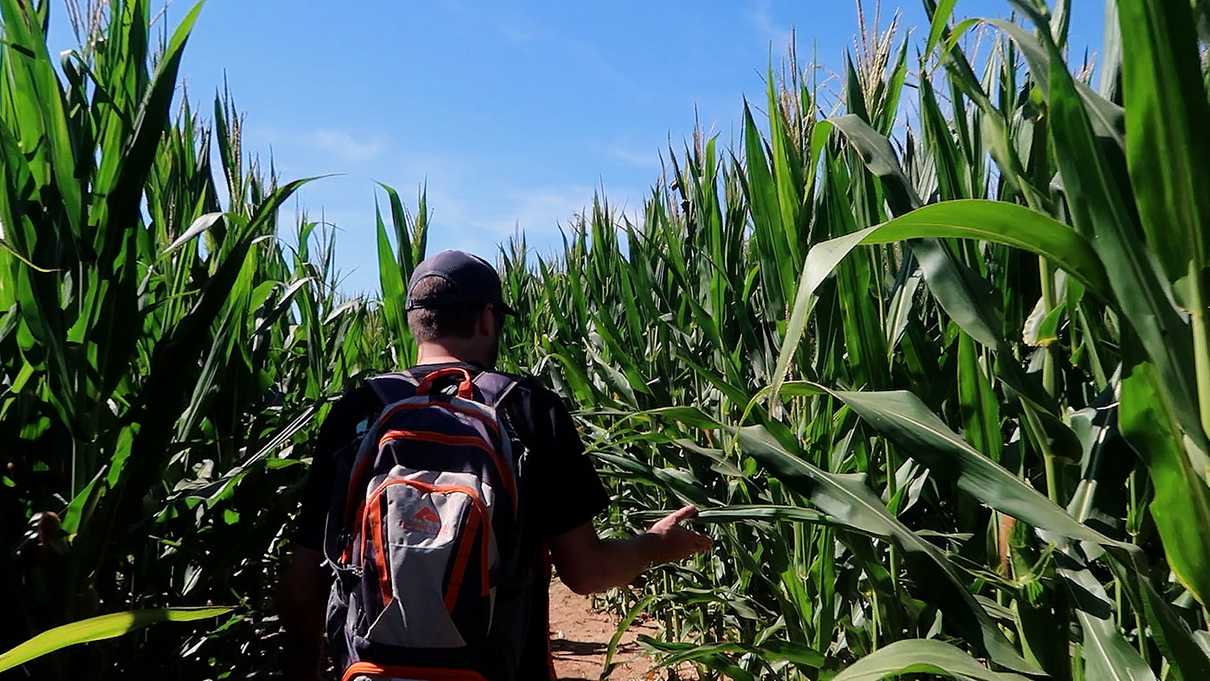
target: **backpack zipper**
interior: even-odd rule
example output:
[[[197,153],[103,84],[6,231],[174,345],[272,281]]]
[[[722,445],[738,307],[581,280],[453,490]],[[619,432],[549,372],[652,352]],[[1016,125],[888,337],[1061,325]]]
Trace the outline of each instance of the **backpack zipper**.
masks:
[[[492,463],[505,488],[516,512],[518,505],[516,482],[510,470],[505,466],[498,453],[491,445],[478,436],[451,435],[427,431],[418,431],[402,429],[392,429],[384,433],[379,440],[378,447],[380,451],[386,443],[398,440],[415,440],[453,446],[466,446],[478,449],[484,453]]]

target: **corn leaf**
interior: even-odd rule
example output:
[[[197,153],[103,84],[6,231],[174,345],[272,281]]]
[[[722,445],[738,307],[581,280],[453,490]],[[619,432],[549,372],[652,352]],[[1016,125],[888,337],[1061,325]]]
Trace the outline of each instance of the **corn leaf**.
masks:
[[[964,681],[1027,681],[1027,677],[1011,673],[996,672],[989,670],[959,648],[941,641],[922,639],[913,639],[894,642],[865,657],[847,668],[835,677],[833,681],[876,681],[897,675],[914,673],[933,674]]]
[[[45,631],[0,655],[0,673],[42,656],[72,645],[114,638],[158,622],[168,621],[177,622],[188,622],[216,617],[232,611],[233,607],[200,607],[196,608],[163,608],[128,611],[99,616],[64,625]]]
[[[1203,529],[1210,526],[1210,490],[1205,483],[1210,470],[1194,468],[1182,444],[1181,431],[1171,404],[1172,397],[1163,391],[1154,367],[1146,362],[1133,366],[1129,374],[1122,379],[1120,421],[1122,432],[1146,465],[1155,489],[1155,498],[1150,505],[1151,514],[1164,541],[1169,564],[1175,575],[1202,604],[1210,595],[1210,541]],[[1205,454],[1201,452],[1201,461],[1206,462]]]
[[[990,616],[966,590],[953,567],[943,553],[923,540],[892,516],[865,484],[865,475],[838,475],[825,472],[806,462],[802,456],[790,452],[762,426],[751,426],[738,429],[739,442],[744,451],[762,464],[770,474],[791,489],[809,499],[812,504],[850,529],[892,542],[912,564],[921,586],[946,614],[971,632],[972,639],[997,663],[1009,668],[1028,673],[1037,673],[1036,666],[1024,660],[996,627]]]
[[[1084,566],[1066,564],[1076,562],[1074,558],[1066,557],[1060,559],[1059,572],[1067,582],[1083,634],[1083,651],[1086,678],[1111,681],[1152,681],[1156,678],[1141,656],[1122,635],[1112,615],[1112,604],[1102,586]]]
[[[1124,201],[1124,188],[1109,166],[1094,138],[1087,114],[1075,91],[1073,78],[1064,66],[1053,43],[1047,43],[1051,54],[1050,87],[1051,135],[1064,185],[1073,222],[1083,234],[1092,235],[1091,245],[1106,269],[1115,273],[1108,283],[1116,306],[1137,334],[1166,389],[1173,393],[1179,422],[1185,431],[1201,443],[1206,442],[1196,412],[1195,392],[1187,368],[1193,361],[1193,349],[1188,327],[1181,319],[1161,272],[1156,269],[1154,257],[1138,246],[1139,228]],[[1093,291],[1104,297],[1106,289],[1092,286]]]
[[[964,333],[959,340],[958,373],[959,403],[962,414],[966,438],[976,449],[995,462],[1000,461],[1003,443],[1000,427],[1000,414],[999,403],[988,378],[981,367],[973,341]]]
[[[1171,282],[1205,268],[1207,246],[1204,227],[1210,223],[1210,170],[1205,161],[1210,155],[1210,135],[1205,124],[1210,114],[1199,61],[1195,19],[1188,3],[1157,3],[1140,0],[1117,0],[1123,51],[1123,95],[1129,106],[1126,111],[1127,159],[1143,228],[1149,248],[1155,252]]]

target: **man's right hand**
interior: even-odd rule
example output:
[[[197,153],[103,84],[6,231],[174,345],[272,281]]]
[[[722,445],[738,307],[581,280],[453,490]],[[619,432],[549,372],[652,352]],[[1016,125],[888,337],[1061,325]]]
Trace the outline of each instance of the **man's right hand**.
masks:
[[[650,552],[649,563],[654,564],[678,561],[698,553],[709,551],[712,546],[712,540],[704,534],[682,526],[681,523],[697,516],[698,511],[695,506],[687,505],[657,521],[643,536]]]
[[[590,522],[550,539],[549,544],[553,560],[562,581],[576,593],[585,594],[602,591],[611,587],[629,584],[645,569],[654,564],[681,560],[695,554],[709,550],[712,545],[710,537],[682,526],[681,523],[696,516],[698,510],[692,506],[687,506],[657,521],[647,532],[625,539],[601,540]]]

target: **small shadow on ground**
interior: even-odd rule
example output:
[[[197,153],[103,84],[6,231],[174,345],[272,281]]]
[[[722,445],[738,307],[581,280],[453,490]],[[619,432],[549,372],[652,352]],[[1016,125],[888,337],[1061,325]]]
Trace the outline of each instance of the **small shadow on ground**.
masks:
[[[590,656],[604,654],[607,650],[607,644],[598,642],[590,642],[574,641],[563,638],[554,638],[551,642],[551,649],[554,654],[563,653],[575,656]]]

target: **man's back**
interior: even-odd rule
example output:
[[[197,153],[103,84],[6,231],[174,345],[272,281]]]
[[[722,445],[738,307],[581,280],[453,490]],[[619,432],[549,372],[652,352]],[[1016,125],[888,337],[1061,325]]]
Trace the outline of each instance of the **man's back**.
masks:
[[[585,453],[568,411],[559,398],[532,379],[520,380],[499,410],[517,440],[520,523],[524,553],[538,577],[518,600],[525,624],[507,630],[516,637],[521,659],[515,670],[500,669],[502,678],[537,679],[554,676],[549,664],[547,588],[552,561],[562,581],[576,593],[589,593],[631,583],[643,570],[654,564],[679,560],[710,548],[709,538],[680,525],[697,513],[691,505],[675,511],[636,536],[602,540],[590,521],[609,501]],[[501,283],[495,270],[482,258],[458,251],[444,251],[419,264],[408,283],[408,327],[418,346],[419,374],[458,365],[476,371],[495,366],[506,319],[519,314],[503,300]],[[336,482],[335,463],[384,405],[371,389],[357,388],[343,397],[333,408],[320,432],[300,518],[294,557],[283,576],[277,602],[287,633],[286,676],[307,681],[319,678],[324,595],[332,576],[323,564],[324,517]]]
[[[521,636],[514,648],[522,651],[515,676],[502,673],[499,678],[537,679],[549,675],[547,591],[550,579],[547,540],[588,522],[607,505],[608,499],[586,455],[566,406],[556,395],[531,378],[520,378],[500,405],[501,419],[514,440],[512,449],[517,472],[521,547],[520,554],[529,564],[526,573],[536,576],[531,585],[498,595],[498,609],[509,614],[505,621],[523,624],[514,631],[498,632],[502,636]],[[299,520],[296,544],[319,551],[322,546],[325,518],[335,486],[348,483],[334,479],[338,457],[348,457],[368,424],[372,424],[384,405],[374,390],[364,383],[345,395],[335,405],[321,428]],[[416,366],[408,373],[419,381],[438,369],[461,368],[476,376],[482,369],[468,363],[451,362]],[[501,651],[515,646],[498,645]]]

